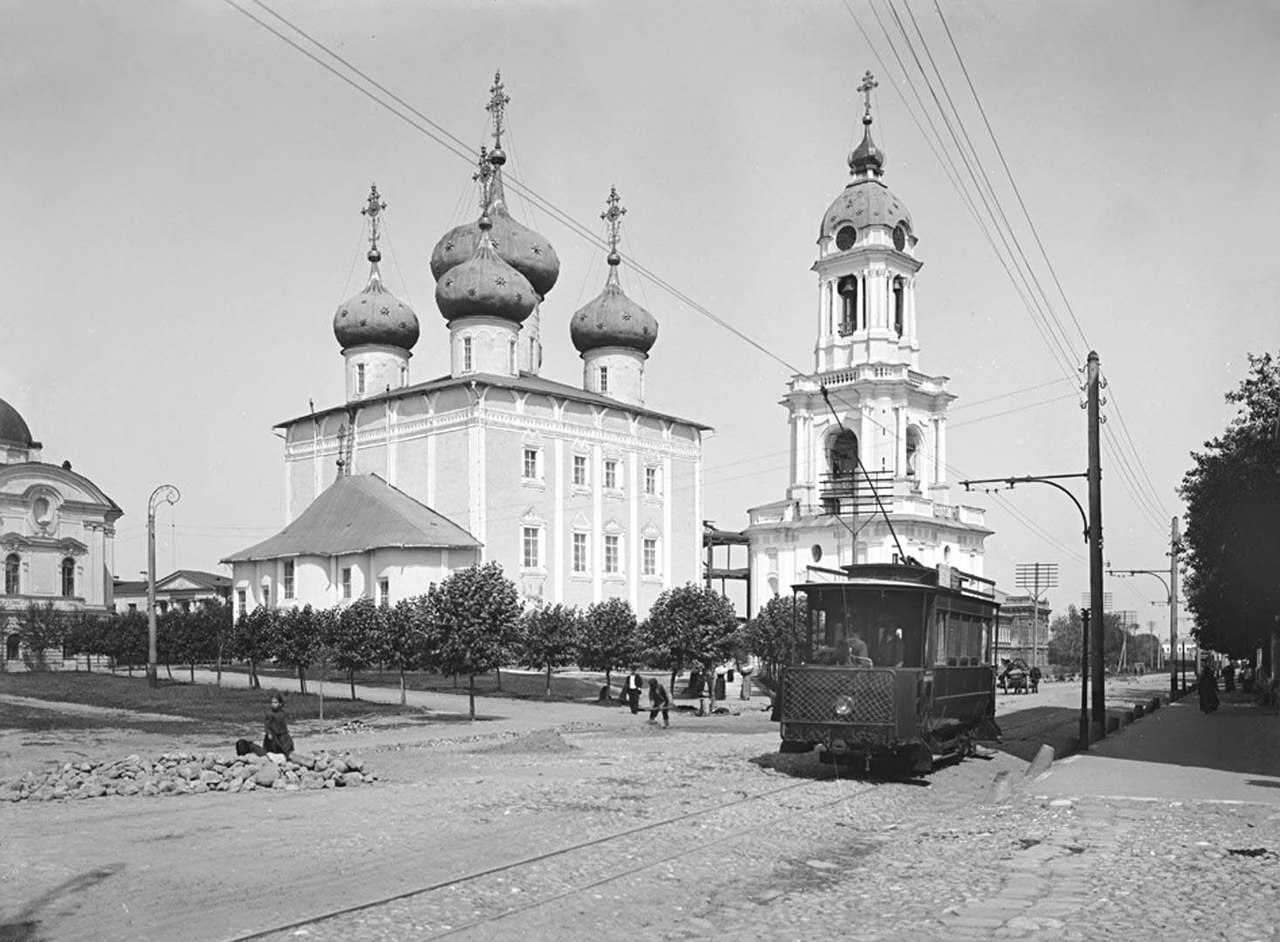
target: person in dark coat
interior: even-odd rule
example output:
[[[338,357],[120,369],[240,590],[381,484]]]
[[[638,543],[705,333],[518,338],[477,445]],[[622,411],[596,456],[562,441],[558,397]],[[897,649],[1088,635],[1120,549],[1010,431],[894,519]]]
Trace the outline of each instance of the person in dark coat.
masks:
[[[237,755],[244,755],[251,752],[262,757],[270,753],[279,753],[287,756],[294,752],[294,743],[288,731],[287,718],[284,709],[284,698],[282,693],[274,693],[271,698],[270,707],[265,716],[264,723],[264,739],[261,747],[247,740],[242,739],[237,741],[236,746]]]
[[[1203,664],[1201,673],[1197,683],[1201,710],[1207,714],[1211,714],[1217,710],[1220,703],[1215,676],[1210,663],[1206,660]]]
[[[1222,674],[1224,686],[1223,688],[1225,692],[1233,692],[1236,690],[1235,677],[1235,667],[1234,662],[1228,661],[1223,669]]]
[[[1038,693],[1038,686],[1042,676],[1042,672],[1038,666],[1032,666],[1029,673],[1030,688],[1032,693]]]
[[[643,678],[634,667],[627,677],[624,686],[624,698],[628,704],[632,714],[638,714],[640,698],[644,682]]]
[[[664,729],[669,727],[669,719],[670,697],[665,687],[655,678],[651,678],[649,682],[650,723],[655,723],[659,712],[662,716]]]

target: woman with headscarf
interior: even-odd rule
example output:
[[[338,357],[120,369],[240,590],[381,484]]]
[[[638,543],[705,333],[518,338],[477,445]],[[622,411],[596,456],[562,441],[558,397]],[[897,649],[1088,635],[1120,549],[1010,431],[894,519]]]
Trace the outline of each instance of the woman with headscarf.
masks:
[[[1202,670],[1198,679],[1198,690],[1201,710],[1207,714],[1211,714],[1217,710],[1220,702],[1217,689],[1217,682],[1210,662],[1206,659],[1202,665]]]

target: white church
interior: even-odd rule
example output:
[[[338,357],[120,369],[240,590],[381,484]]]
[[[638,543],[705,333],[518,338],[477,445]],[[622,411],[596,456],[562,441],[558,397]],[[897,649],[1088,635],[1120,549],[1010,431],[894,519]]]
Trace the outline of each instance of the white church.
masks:
[[[876,84],[869,71],[859,89],[866,97],[863,140],[848,156],[851,179],[825,212],[819,227],[814,362],[813,373],[792,377],[782,401],[790,421],[790,482],[784,499],[749,509],[750,593],[755,609],[774,596],[789,594],[792,584],[827,577],[844,565],[895,561],[905,556],[929,567],[944,563],[975,575],[983,575],[984,542],[989,533],[982,508],[951,502],[946,469],[947,408],[955,396],[946,390],[947,378],[920,371],[920,335],[915,293],[920,268],[915,227],[905,204],[883,183],[885,154],[872,140],[870,93]]]

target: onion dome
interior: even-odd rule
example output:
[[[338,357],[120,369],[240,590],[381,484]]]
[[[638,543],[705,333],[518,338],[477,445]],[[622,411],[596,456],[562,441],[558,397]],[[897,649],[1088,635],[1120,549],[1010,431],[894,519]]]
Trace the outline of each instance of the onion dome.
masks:
[[[0,444],[17,445],[23,448],[30,448],[36,446],[27,424],[19,412],[4,400],[0,399]]]
[[[610,223],[610,251],[607,257],[609,272],[604,290],[575,313],[570,320],[571,340],[580,353],[608,346],[626,347],[646,354],[657,340],[658,322],[649,312],[626,296],[621,287],[618,272],[621,258],[617,251],[619,221],[626,210],[619,205],[616,188],[611,190],[608,210],[601,216]]]
[[[506,158],[499,147],[487,155],[493,175],[490,185],[490,197],[486,210],[492,225],[491,242],[499,257],[523,276],[540,298],[545,298],[558,280],[560,264],[557,254],[545,237],[514,220],[506,207],[500,169]],[[479,223],[473,222],[450,229],[434,247],[430,263],[432,273],[438,283],[444,274],[471,257],[479,240]]]
[[[479,243],[468,259],[446,270],[438,280],[435,293],[437,306],[448,322],[467,317],[483,316],[498,317],[521,324],[529,315],[538,301],[533,288],[523,275],[500,257],[491,241],[490,232],[493,226],[487,215],[482,215],[478,224],[480,235]]]
[[[362,214],[370,218],[370,249],[367,255],[371,268],[368,282],[361,292],[338,307],[334,317],[334,334],[343,350],[362,345],[375,344],[411,349],[419,339],[420,329],[416,315],[410,306],[390,293],[383,284],[378,265],[382,256],[378,248],[380,215],[386,207],[374,184]]]

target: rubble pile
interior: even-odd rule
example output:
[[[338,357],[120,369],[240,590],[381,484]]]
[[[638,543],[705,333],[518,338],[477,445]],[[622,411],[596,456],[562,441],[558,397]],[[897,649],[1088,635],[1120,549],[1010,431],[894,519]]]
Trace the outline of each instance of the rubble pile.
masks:
[[[323,750],[313,755],[296,752],[287,757],[282,755],[227,757],[181,753],[164,754],[152,761],[134,754],[117,761],[67,763],[43,772],[28,772],[15,779],[0,782],[0,801],[41,801],[97,798],[116,795],[129,796],[186,795],[213,792],[247,792],[265,788],[303,790],[358,786],[376,781],[378,777],[366,772],[359,757],[334,755]]]

